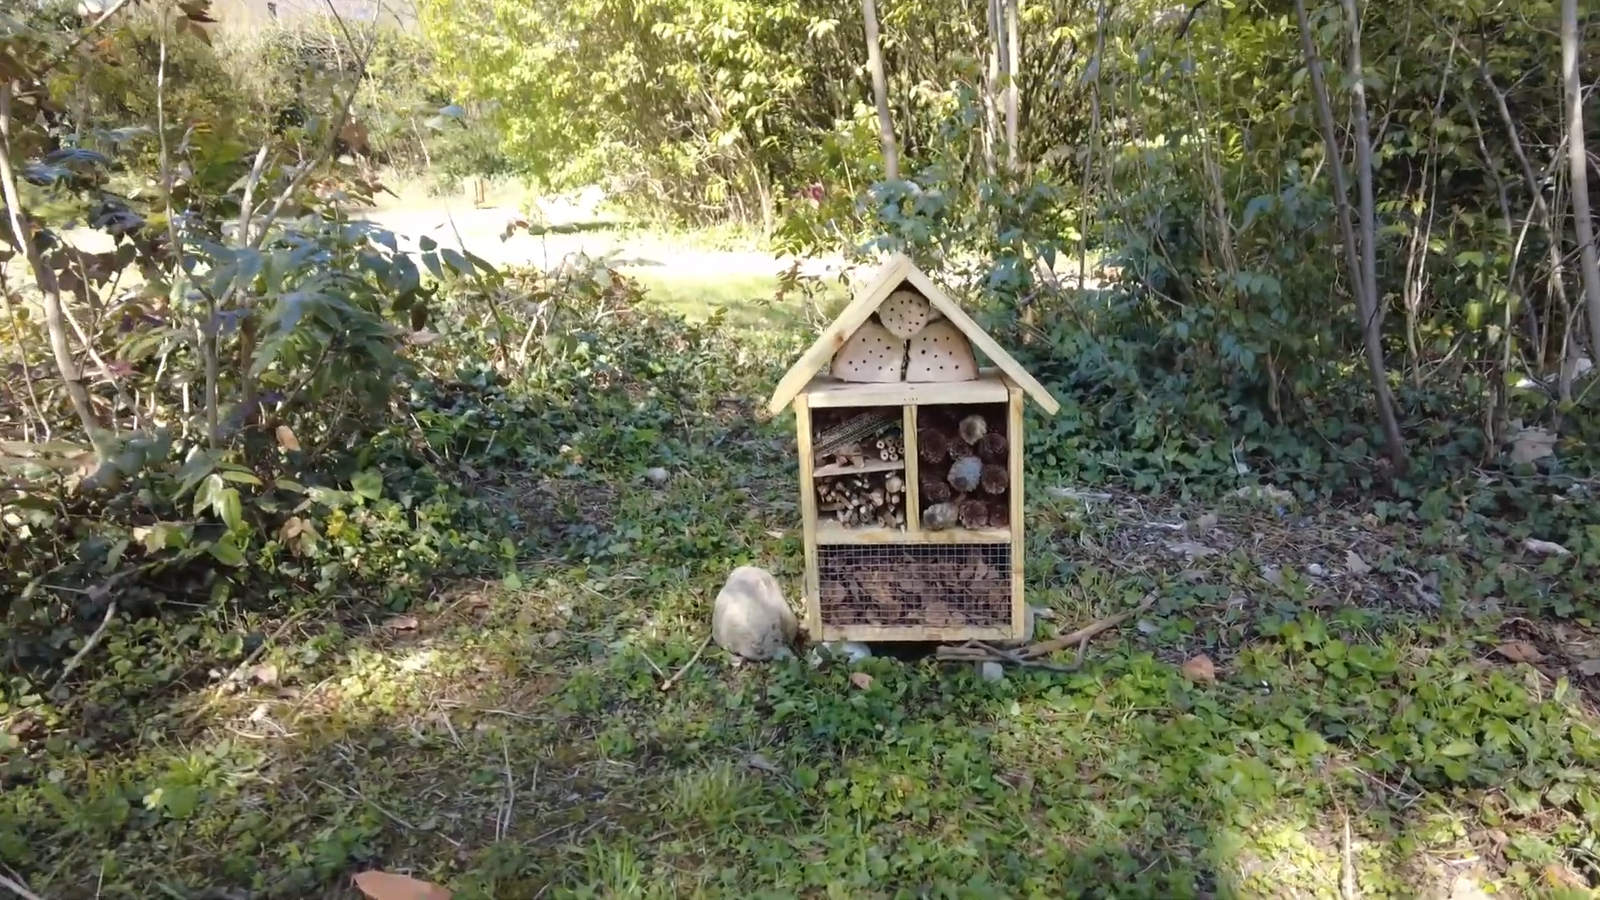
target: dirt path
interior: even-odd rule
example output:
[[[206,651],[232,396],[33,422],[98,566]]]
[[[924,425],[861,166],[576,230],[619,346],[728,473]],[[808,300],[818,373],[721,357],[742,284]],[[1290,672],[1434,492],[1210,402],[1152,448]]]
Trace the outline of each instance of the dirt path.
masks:
[[[361,216],[404,237],[403,246],[414,248],[419,237],[427,236],[443,247],[465,248],[495,265],[538,265],[550,269],[575,252],[595,257],[613,254],[620,269],[653,269],[657,275],[711,279],[719,275],[734,277],[775,277],[795,261],[760,251],[707,249],[671,237],[599,229],[535,235],[520,233],[504,239],[507,224],[520,216],[516,210],[508,207],[473,208],[470,203],[432,208],[405,207],[374,210]],[[802,271],[827,272],[837,261],[807,262]]]

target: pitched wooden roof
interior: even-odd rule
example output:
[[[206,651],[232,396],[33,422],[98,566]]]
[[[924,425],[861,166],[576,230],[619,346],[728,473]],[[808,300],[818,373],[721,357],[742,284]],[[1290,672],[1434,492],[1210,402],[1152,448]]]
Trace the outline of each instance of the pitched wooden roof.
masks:
[[[1059,411],[1059,404],[1046,388],[1012,357],[905,255],[897,254],[886,263],[780,380],[768,404],[769,413],[776,414],[789,404],[890,294],[907,281],[953,324],[997,367],[1050,415]]]

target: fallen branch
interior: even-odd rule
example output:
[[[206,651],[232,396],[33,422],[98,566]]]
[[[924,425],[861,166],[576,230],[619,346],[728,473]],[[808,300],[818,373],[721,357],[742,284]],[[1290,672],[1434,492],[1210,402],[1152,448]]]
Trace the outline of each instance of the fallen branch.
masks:
[[[0,875],[0,887],[4,888],[22,900],[43,900],[40,896],[31,891],[25,884],[20,881],[4,875]]]
[[[1006,663],[1023,668],[1031,668],[1060,673],[1068,673],[1076,671],[1082,664],[1081,646],[1078,659],[1070,664],[1059,664],[1021,658],[1017,652],[978,641],[972,641],[958,647],[941,647],[936,650],[936,658],[945,661],[978,662],[993,662]]]
[[[713,637],[708,634],[694,655],[681,669],[660,686],[662,691],[666,692],[688,672],[698,661],[711,641]]]
[[[1069,634],[1049,640],[1029,645],[1016,652],[1023,659],[1036,658],[1076,645],[1086,645],[1089,640],[1133,617],[1148,611],[1155,604],[1155,593],[1146,595],[1135,609],[1104,618]]]

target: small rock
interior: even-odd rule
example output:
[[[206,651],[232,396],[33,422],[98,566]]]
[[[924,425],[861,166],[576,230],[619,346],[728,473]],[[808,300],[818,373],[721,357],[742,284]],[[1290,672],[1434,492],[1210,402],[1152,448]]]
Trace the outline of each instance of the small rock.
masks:
[[[763,661],[791,656],[790,645],[798,630],[798,620],[785,600],[777,580],[766,570],[753,566],[741,566],[733,571],[714,601],[712,625],[713,638],[720,647],[736,656],[756,661]]]
[[[670,480],[670,474],[667,469],[659,467],[653,467],[646,470],[645,475],[650,482],[658,486],[664,485]]]
[[[545,648],[553,648],[560,644],[565,638],[564,632],[558,630],[553,630],[542,635],[541,642]]]
[[[872,656],[871,648],[866,643],[848,642],[831,642],[815,645],[812,649],[809,658],[814,667],[829,659],[839,659],[844,661],[848,664],[853,664]]]
[[[1307,567],[1308,574],[1309,574],[1315,577],[1321,577],[1327,574],[1325,567],[1318,563],[1312,563]]]
[[[992,682],[1002,681],[1005,676],[1004,668],[999,662],[986,661],[978,664],[978,671],[980,678],[985,681]]]

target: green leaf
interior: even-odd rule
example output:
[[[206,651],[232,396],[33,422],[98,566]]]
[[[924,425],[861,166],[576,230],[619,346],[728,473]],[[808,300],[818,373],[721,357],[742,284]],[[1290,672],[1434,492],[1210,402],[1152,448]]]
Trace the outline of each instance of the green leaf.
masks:
[[[196,492],[193,507],[193,514],[198,516],[213,506],[216,494],[224,488],[224,482],[220,474],[212,473],[205,478]]]
[[[259,486],[262,484],[261,480],[249,471],[238,468],[228,468],[220,471],[221,477],[230,482]]]
[[[1477,744],[1470,740],[1458,739],[1447,744],[1439,750],[1440,754],[1447,757],[1458,758],[1472,755],[1477,752],[1478,748]]]
[[[382,496],[383,481],[381,473],[376,468],[369,468],[356,475],[352,482],[352,488],[357,495],[369,500],[375,500]]]
[[[218,492],[213,501],[213,505],[230,530],[237,530],[242,525],[242,505],[240,496],[237,490],[232,488],[227,488]]]
[[[231,535],[225,535],[221,539],[209,545],[208,550],[213,557],[225,565],[233,567],[243,566],[245,562],[243,552],[234,541]]]

